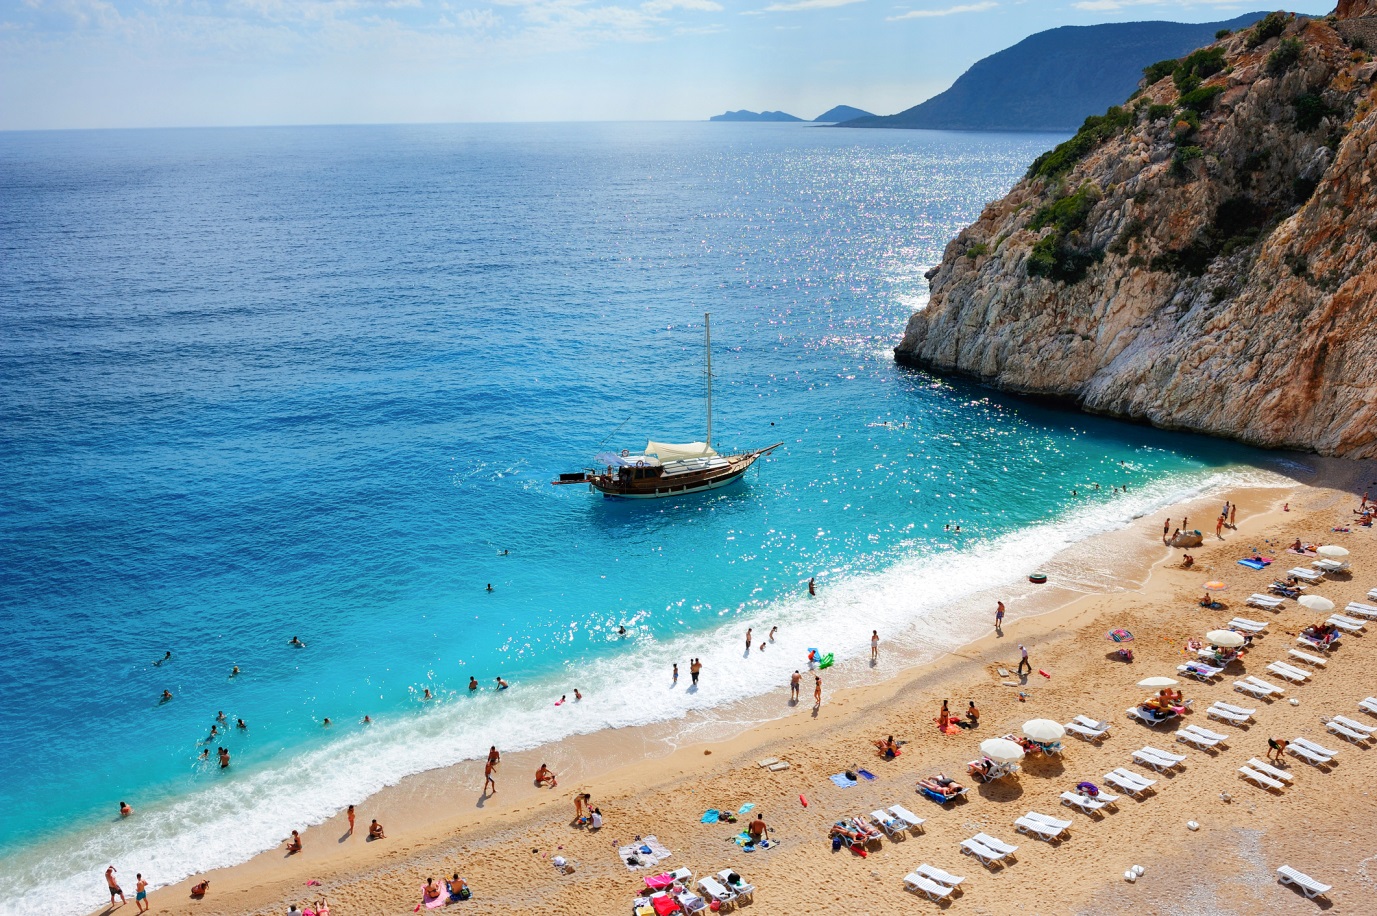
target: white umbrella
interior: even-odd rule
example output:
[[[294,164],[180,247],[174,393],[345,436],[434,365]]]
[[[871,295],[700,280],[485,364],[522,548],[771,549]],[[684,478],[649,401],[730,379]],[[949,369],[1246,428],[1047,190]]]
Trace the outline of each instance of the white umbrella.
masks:
[[[1024,756],[1024,752],[1021,746],[1015,742],[1000,738],[994,738],[983,741],[980,745],[980,750],[982,754],[997,763],[1005,764],[1016,762]]]
[[[1175,686],[1180,682],[1175,679],[1162,676],[1153,676],[1140,681],[1137,686],[1147,688]]]
[[[1235,631],[1225,630],[1216,630],[1205,633],[1205,638],[1211,645],[1229,648],[1237,648],[1246,644],[1243,636]]]
[[[1050,719],[1033,719],[1024,723],[1022,729],[1024,735],[1032,740],[1045,743],[1058,741],[1065,735],[1065,728],[1060,724]]]
[[[1319,595],[1305,595],[1297,599],[1298,603],[1307,608],[1317,612],[1325,612],[1332,611],[1336,605],[1332,600]]]
[[[1322,556],[1330,558],[1339,558],[1348,556],[1350,552],[1345,548],[1335,545],[1325,545],[1317,548],[1315,552]]]

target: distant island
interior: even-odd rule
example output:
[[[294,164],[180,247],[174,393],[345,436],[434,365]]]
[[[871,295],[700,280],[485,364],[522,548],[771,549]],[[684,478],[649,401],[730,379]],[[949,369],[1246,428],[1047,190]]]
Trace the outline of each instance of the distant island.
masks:
[[[1215,41],[1217,32],[1243,30],[1264,17],[1266,12],[1254,12],[1226,21],[1198,24],[1153,21],[1062,27],[1040,32],[971,66],[948,90],[898,114],[850,119],[837,126],[852,128],[906,128],[958,130],[1075,131],[1088,116],[1101,113],[1133,93],[1146,66],[1160,60],[1177,58]]]
[[[876,117],[872,113],[847,105],[839,105],[832,108],[812,120],[816,123],[841,123],[863,117]]]
[[[709,121],[738,122],[802,122],[804,119],[779,111],[769,111],[755,112],[747,110],[727,111],[723,114],[712,116]]]

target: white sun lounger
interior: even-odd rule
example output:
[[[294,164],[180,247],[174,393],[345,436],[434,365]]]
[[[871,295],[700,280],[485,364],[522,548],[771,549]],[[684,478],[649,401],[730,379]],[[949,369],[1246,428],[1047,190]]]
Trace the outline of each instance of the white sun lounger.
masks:
[[[1345,608],[1345,612],[1358,615],[1360,617],[1371,619],[1377,618],[1377,606],[1368,605],[1357,602],[1350,602]]]
[[[926,820],[918,816],[901,805],[896,804],[889,806],[888,811],[896,818],[905,823],[907,829],[920,829]]]
[[[1217,702],[1206,710],[1207,716],[1237,725],[1242,725],[1249,722],[1252,713],[1245,714],[1235,711],[1224,704]]]
[[[1285,598],[1257,593],[1254,593],[1247,599],[1246,604],[1263,609],[1272,610],[1274,611],[1279,610]]]
[[[1178,737],[1183,733],[1195,736],[1208,742],[1210,747],[1217,745],[1227,745],[1228,735],[1218,733],[1195,724],[1188,724],[1178,729]]]
[[[1037,818],[1025,815],[1014,822],[1016,830],[1042,840],[1049,841],[1060,838],[1067,828]]]
[[[1178,672],[1206,683],[1210,683],[1223,672],[1224,668],[1211,666],[1202,662],[1194,662],[1178,666]]]
[[[1312,566],[1317,569],[1327,573],[1346,571],[1351,567],[1348,561],[1341,561],[1325,558],[1317,560],[1312,561]]]
[[[1359,708],[1364,711],[1373,714],[1377,714],[1377,698],[1369,697],[1359,702]]]
[[[721,906],[735,901],[737,894],[720,883],[714,877],[705,876],[698,881],[698,888],[711,899],[717,901]]]
[[[1287,745],[1286,752],[1316,766],[1326,766],[1332,763],[1332,758],[1325,755],[1318,754],[1311,750],[1301,745],[1292,742]]]
[[[1313,898],[1326,895],[1332,886],[1324,884],[1301,872],[1289,866],[1283,866],[1278,869],[1279,880],[1282,884],[1293,885],[1301,889],[1308,898]]]
[[[1097,729],[1089,727],[1078,721],[1080,717],[1063,725],[1065,730],[1087,741],[1096,742],[1103,739],[1108,734],[1108,727]]]
[[[883,810],[876,810],[871,813],[871,818],[892,838],[904,835],[909,826],[902,820]]]
[[[1298,737],[1293,740],[1292,744],[1298,744],[1311,750],[1318,754],[1332,758],[1337,756],[1338,751],[1329,749],[1315,742],[1303,737]]]
[[[1261,699],[1269,698],[1273,692],[1272,690],[1244,680],[1233,681],[1234,689],[1239,692],[1247,693]]]
[[[915,872],[904,877],[904,885],[907,890],[924,893],[932,902],[939,902],[951,896],[955,888],[941,884]]]
[[[1376,727],[1351,719],[1341,715],[1335,715],[1332,720],[1353,730],[1369,735],[1372,735],[1377,729]]]
[[[953,875],[941,869],[924,862],[913,871],[936,882],[953,888],[957,887],[967,879],[963,877]]]
[[[1327,653],[1335,647],[1339,642],[1341,638],[1337,636],[1326,642],[1317,639],[1302,633],[1296,637],[1296,642],[1302,645],[1322,651]]]
[[[993,850],[1003,855],[1012,855],[1019,847],[1015,845],[1008,844],[992,836],[982,832],[977,834],[974,839],[988,848]]]
[[[1285,770],[1271,765],[1254,757],[1248,761],[1248,765],[1256,770],[1272,777],[1284,783],[1291,783],[1293,779],[1292,775]]]
[[[1325,724],[1327,730],[1336,735],[1355,744],[1362,744],[1372,738],[1371,734],[1351,729],[1333,719],[1329,719]]]
[[[1247,675],[1244,680],[1266,689],[1278,695],[1284,695],[1285,691],[1284,689],[1251,675]]]
[[[1094,813],[1105,807],[1107,803],[1070,791],[1064,791],[1061,795],[1062,805],[1070,807],[1076,807],[1088,814]]]
[[[1377,601],[1377,588],[1374,588],[1367,593],[1367,596],[1369,599]]]
[[[1003,860],[1006,854],[990,848],[975,839],[969,839],[961,842],[961,848],[963,853],[974,857],[987,867]]]
[[[733,882],[731,876],[735,873],[730,869],[723,869],[717,876],[723,885],[735,893],[738,898],[753,898],[755,886],[746,882],[737,874],[737,881]]]
[[[1238,771],[1245,778],[1264,788],[1280,791],[1284,788],[1283,784],[1267,775],[1256,771],[1246,766],[1241,766]]]
[[[1234,617],[1227,625],[1228,627],[1246,631],[1253,634],[1263,633],[1267,628],[1267,624],[1262,622],[1254,621],[1246,618]]]
[[[1290,657],[1318,667],[1323,667],[1327,666],[1327,660],[1323,658],[1307,653],[1298,649],[1288,649],[1288,654]]]
[[[1326,622],[1348,633],[1357,633],[1361,632],[1365,629],[1365,625],[1364,621],[1338,614],[1332,614]]]
[[[1180,765],[1186,759],[1185,755],[1176,755],[1148,746],[1132,753],[1135,760],[1151,767],[1160,772],[1172,769]]]
[[[1188,726],[1183,726],[1176,731],[1176,740],[1180,743],[1191,743],[1202,749],[1214,749],[1221,741],[1206,736],[1195,731]]]
[[[1288,570],[1288,575],[1293,576],[1299,580],[1313,584],[1323,580],[1323,575],[1319,572],[1301,567]]]
[[[1152,727],[1174,719],[1179,717],[1175,714],[1159,718],[1155,718],[1149,713],[1140,707],[1134,707],[1126,710],[1128,716],[1139,720]]]
[[[1278,661],[1268,664],[1267,669],[1271,672],[1296,683],[1302,683],[1309,678],[1308,673],[1294,667]]]
[[[1137,797],[1154,786],[1157,780],[1147,778],[1125,768],[1117,768],[1104,775],[1105,781],[1123,790],[1132,796]]]

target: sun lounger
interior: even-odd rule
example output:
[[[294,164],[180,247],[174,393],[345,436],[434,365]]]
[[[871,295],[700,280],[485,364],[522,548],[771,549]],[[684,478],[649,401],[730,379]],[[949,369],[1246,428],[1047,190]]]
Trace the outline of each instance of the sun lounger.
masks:
[[[1159,772],[1163,772],[1177,767],[1187,758],[1183,755],[1176,755],[1148,746],[1132,753],[1135,760],[1151,767]]]
[[[924,893],[931,901],[939,902],[951,896],[955,888],[941,884],[915,872],[904,877],[904,887],[911,891]]]
[[[1060,838],[1067,828],[1058,825],[1062,822],[1052,823],[1037,817],[1033,817],[1031,814],[1016,819],[1015,823],[1016,831],[1030,835],[1042,840],[1049,841]]]
[[[730,869],[724,869],[718,873],[717,877],[726,887],[735,893],[738,898],[753,898],[755,886],[744,881],[741,876]],[[731,878],[735,873],[736,879]]]
[[[1227,743],[1227,736],[1204,728],[1197,725],[1192,724],[1183,726],[1177,730],[1177,740],[1190,742],[1201,748],[1207,749]]]
[[[1256,634],[1264,632],[1267,628],[1267,624],[1263,622],[1254,621],[1250,619],[1238,617],[1234,617],[1227,625],[1228,627],[1245,631],[1252,634]]]
[[[1107,733],[1108,729],[1099,730],[1091,729],[1075,721],[1062,724],[1065,730],[1087,741],[1096,742],[1103,739]]]
[[[1310,654],[1298,649],[1289,649],[1288,652],[1289,657],[1293,658],[1318,667],[1323,667],[1327,666],[1327,660],[1323,658]]]
[[[921,829],[925,819],[916,815],[905,807],[901,805],[895,805],[889,806],[888,810],[893,816],[901,821],[905,824],[907,829]]]
[[[1004,859],[1006,855],[988,847],[974,839],[963,840],[960,845],[964,854],[972,855],[987,867]]]
[[[1255,771],[1247,766],[1238,767],[1238,771],[1243,778],[1247,779],[1264,788],[1279,791],[1284,789],[1284,785],[1280,782],[1260,772]]]
[[[1272,695],[1273,691],[1269,689],[1261,687],[1253,683],[1246,681],[1234,681],[1233,686],[1236,691],[1250,694],[1258,698],[1263,699],[1268,698]]]
[[[1345,608],[1345,612],[1358,615],[1360,617],[1371,619],[1377,619],[1377,606],[1368,605],[1356,602],[1350,602]]]
[[[973,839],[987,847],[1005,856],[1013,854],[1018,848],[1018,846],[1009,844],[982,832],[977,834]]]
[[[1283,866],[1278,869],[1279,881],[1284,884],[1296,886],[1309,898],[1326,895],[1332,886],[1324,884],[1289,866]]]
[[[964,877],[956,876],[934,866],[924,863],[914,870],[914,872],[940,884],[955,888],[965,881]]]
[[[1303,737],[1298,737],[1292,740],[1292,744],[1297,744],[1321,755],[1332,758],[1337,756],[1338,751],[1329,749],[1315,742]]]
[[[1377,588],[1374,588],[1367,593],[1367,596],[1369,599],[1377,601]]]
[[[1279,661],[1271,663],[1267,666],[1267,670],[1291,681],[1297,683],[1302,683],[1308,679],[1308,673]]]
[[[1346,717],[1341,715],[1332,716],[1334,721],[1350,729],[1371,736],[1377,729],[1375,727]]]
[[[1178,672],[1206,683],[1210,683],[1224,671],[1223,667],[1216,667],[1200,662],[1193,662],[1178,666]]]
[[[1095,799],[1107,807],[1113,808],[1117,809],[1117,803],[1119,796],[1108,792],[1102,788],[1099,792]]]
[[[1271,765],[1254,757],[1248,761],[1248,765],[1255,770],[1270,776],[1284,783],[1291,783],[1293,779],[1292,775],[1285,770]]]
[[[1217,702],[1206,710],[1207,716],[1237,725],[1242,725],[1249,722],[1251,713],[1245,714],[1232,710],[1226,705]]]
[[[1104,775],[1105,781],[1123,790],[1134,797],[1138,797],[1144,792],[1152,788],[1157,780],[1147,778],[1124,768],[1117,768]]]
[[[1247,600],[1245,604],[1263,609],[1276,611],[1279,610],[1284,600],[1284,598],[1257,593],[1253,593]]]
[[[1287,745],[1286,752],[1316,766],[1326,766],[1332,763],[1332,758],[1317,753],[1303,746],[1293,742]]]
[[[1066,791],[1061,794],[1062,805],[1070,807],[1076,807],[1088,814],[1094,813],[1105,807],[1106,803],[1075,792]]]
[[[1246,708],[1230,703],[1221,700],[1214,703],[1214,706],[1236,714],[1250,717],[1258,711],[1254,708]]]
[[[1338,614],[1332,614],[1326,622],[1346,632],[1355,634],[1363,631],[1365,627],[1364,621]]]
[[[690,914],[709,911],[709,904],[700,896],[692,893],[688,891],[684,891],[675,898],[679,904],[683,913]]]
[[[1321,640],[1303,633],[1297,636],[1296,642],[1305,646],[1323,651],[1328,652],[1338,644],[1342,637],[1336,637],[1327,641]]]
[[[1135,718],[1153,727],[1177,717],[1176,712],[1171,712],[1164,714],[1159,717],[1154,715],[1142,707],[1134,707],[1126,710],[1127,715],[1132,718]]]
[[[1285,690],[1270,683],[1254,676],[1248,675],[1243,680],[1269,690],[1273,693],[1279,695],[1284,695]]]
[[[735,901],[737,894],[720,883],[713,877],[705,876],[698,881],[698,887],[709,899],[718,902],[721,907]]]
[[[1333,719],[1329,719],[1325,724],[1327,730],[1336,735],[1355,744],[1362,744],[1371,738],[1371,734],[1351,729]]]
[[[1364,711],[1373,714],[1377,714],[1377,698],[1369,697],[1359,702],[1359,708]]]
[[[1312,561],[1312,566],[1325,573],[1330,573],[1341,572],[1349,570],[1350,564],[1346,561],[1340,561],[1326,558]]]
[[[1323,575],[1317,571],[1300,567],[1296,567],[1288,571],[1288,575],[1307,583],[1316,583],[1322,581]]]
[[[904,835],[908,827],[902,820],[883,810],[876,810],[871,813],[871,818],[892,838]]]

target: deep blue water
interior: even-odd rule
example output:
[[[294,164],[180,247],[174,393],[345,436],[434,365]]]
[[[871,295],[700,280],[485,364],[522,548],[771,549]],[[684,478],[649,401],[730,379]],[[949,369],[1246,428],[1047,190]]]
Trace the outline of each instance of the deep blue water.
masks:
[[[245,856],[403,774],[477,755],[498,727],[530,744],[593,728],[663,719],[770,688],[778,674],[763,662],[703,688],[626,696],[624,677],[709,653],[713,630],[779,623],[802,646],[851,620],[844,602],[798,602],[802,581],[815,574],[827,593],[868,601],[896,639],[919,617],[912,604],[878,597],[875,584],[916,562],[991,548],[1038,556],[1037,532],[1081,510],[1123,519],[1143,505],[1110,493],[1111,483],[1164,499],[1248,459],[1239,447],[1046,410],[895,368],[889,353],[946,242],[1059,137],[830,130],[791,125],[615,124],[205,130],[0,134],[0,621],[9,635],[0,686],[0,898],[22,911],[71,875],[97,895],[106,857],[164,881]],[[722,451],[785,442],[744,484],[706,496],[625,505],[547,482],[604,449],[702,437],[702,313],[713,313],[716,443]],[[195,759],[219,710],[250,725],[219,739],[235,759],[227,772]],[[589,699],[557,710],[550,701],[578,684]],[[114,824],[118,799],[140,810],[135,820]],[[513,688],[500,696],[488,690],[499,673]],[[869,631],[833,637],[840,651]],[[465,697],[470,674],[486,689]]]

